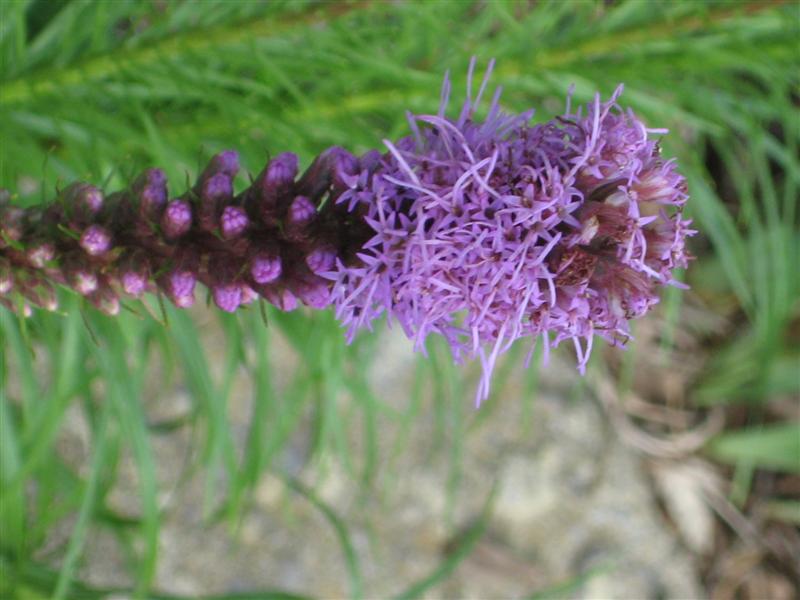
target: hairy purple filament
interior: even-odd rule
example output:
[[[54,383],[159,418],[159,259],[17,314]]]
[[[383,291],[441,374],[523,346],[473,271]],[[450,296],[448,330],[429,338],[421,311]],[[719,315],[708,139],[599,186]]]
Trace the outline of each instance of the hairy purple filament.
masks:
[[[456,121],[444,117],[450,94],[450,82],[446,76],[437,115],[408,116],[412,135],[395,143],[384,140],[388,152],[363,169],[337,201],[362,214],[373,232],[354,265],[339,262],[333,273],[333,299],[339,319],[348,327],[349,338],[382,314],[398,322],[420,351],[428,335],[435,332],[447,338],[456,360],[477,356],[484,370],[476,402],[488,397],[490,376],[498,357],[520,337],[543,338],[545,351],[567,339],[574,343],[581,373],[586,367],[595,333],[615,344],[623,344],[629,337],[628,321],[644,314],[657,300],[656,287],[675,283],[671,271],[688,263],[683,241],[692,233],[682,215],[687,189],[673,162],[662,160],[652,135],[666,132],[647,128],[630,111],[624,112],[617,103],[622,87],[604,104],[598,96],[587,107],[571,112],[569,101],[564,115],[541,125],[528,125],[532,112],[508,116],[499,110],[499,89],[494,95],[486,118],[480,123],[473,118],[488,83],[491,63],[474,100],[471,96],[474,60],[470,67],[466,101]]]

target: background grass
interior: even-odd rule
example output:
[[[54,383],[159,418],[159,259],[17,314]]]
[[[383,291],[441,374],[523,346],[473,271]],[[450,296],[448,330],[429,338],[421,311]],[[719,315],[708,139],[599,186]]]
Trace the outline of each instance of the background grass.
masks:
[[[240,151],[245,169],[255,174],[272,153],[295,151],[305,166],[323,148],[337,143],[359,153],[405,133],[404,111],[434,112],[443,71],[450,69],[457,89],[462,89],[469,56],[498,59],[493,82],[504,86],[503,106],[512,111],[537,106],[537,121],[558,114],[571,83],[580,102],[625,82],[624,100],[651,125],[673,130],[663,143],[665,155],[677,156],[690,184],[690,211],[701,234],[691,242],[699,259],[686,274],[694,303],[724,318],[727,326],[694,331],[704,366],[688,392],[694,406],[738,406],[729,427],[707,450],[720,461],[734,465],[737,498],[746,499],[755,470],[800,471],[800,430],[790,414],[774,409],[799,392],[800,339],[798,189],[800,185],[799,8],[794,2],[344,2],[198,2],[1,0],[0,21],[0,182],[22,206],[46,200],[57,186],[80,178],[119,190],[137,171],[156,164],[166,171],[176,194],[212,153],[231,147]],[[329,453],[366,486],[386,463],[377,453],[377,417],[389,415],[409,431],[419,414],[424,389],[435,387],[435,413],[453,463],[451,487],[457,489],[460,445],[469,443],[467,420],[491,418],[494,400],[478,415],[470,415],[465,370],[453,367],[439,346],[418,366],[418,382],[404,413],[387,406],[362,374],[379,346],[380,334],[364,335],[350,348],[330,314],[246,311],[236,317],[219,316],[223,349],[204,347],[197,326],[187,314],[148,300],[111,321],[65,292],[59,312],[20,320],[0,307],[0,592],[65,597],[83,588],[75,579],[90,526],[114,527],[127,542],[136,594],[149,593],[157,564],[160,521],[153,438],[189,422],[199,447],[191,466],[206,473],[205,516],[236,523],[247,508],[248,495],[265,470],[281,473],[291,488],[321,510],[341,540],[354,598],[363,594],[357,557],[335,512],[284,470],[278,459],[304,422],[313,423],[312,456]],[[91,453],[88,469],[77,472],[59,456],[54,444],[69,410],[78,408],[90,425]],[[170,422],[148,419],[141,400],[148,380],[157,376],[166,391],[177,380],[190,390],[190,410]],[[110,513],[104,504],[124,452],[134,456],[140,516],[131,520]],[[658,337],[665,370],[693,358],[681,354],[674,332],[686,321],[685,293],[667,291],[662,310],[668,324]],[[238,447],[227,410],[236,373],[246,371],[253,384],[252,416],[243,449]],[[36,556],[52,528],[66,516],[75,516],[74,528],[54,573]],[[279,391],[271,365],[272,337],[283,335],[301,360]],[[348,446],[344,433],[356,425],[364,432],[358,452]],[[797,502],[781,500],[780,515],[797,515]],[[410,583],[406,598],[418,595],[431,581]],[[433,583],[453,569],[446,563],[432,573]],[[636,344],[625,357],[631,370],[638,357]]]

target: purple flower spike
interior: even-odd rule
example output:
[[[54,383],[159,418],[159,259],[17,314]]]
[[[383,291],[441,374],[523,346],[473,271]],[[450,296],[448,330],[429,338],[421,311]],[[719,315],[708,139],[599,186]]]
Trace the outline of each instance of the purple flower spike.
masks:
[[[190,204],[185,200],[178,199],[170,202],[167,207],[162,218],[162,228],[167,238],[173,239],[182,236],[188,232],[191,227],[192,221],[192,210]]]
[[[97,225],[91,225],[86,229],[81,237],[80,242],[81,247],[91,256],[100,256],[106,253],[111,246],[111,237],[109,233],[104,227]]]
[[[194,295],[194,291],[196,283],[196,278],[193,272],[189,270],[178,269],[173,271],[167,276],[166,286],[166,292],[168,296],[177,307],[182,308],[187,308],[192,306],[195,300]]]
[[[229,283],[231,284],[218,285],[213,288],[213,296],[215,304],[223,311],[231,313],[235,312],[242,302],[242,288],[240,284],[236,283]]]
[[[99,190],[83,182],[67,187],[50,207],[12,208],[9,194],[0,191],[0,305],[27,313],[32,305],[48,305],[47,285],[66,283],[107,313],[119,310],[115,289],[136,297],[159,286],[179,308],[193,305],[196,280],[208,287],[218,308],[230,312],[260,296],[284,311],[294,310],[300,301],[314,309],[333,304],[349,339],[384,314],[399,324],[421,351],[429,334],[444,336],[456,360],[479,358],[483,373],[476,400],[488,397],[490,376],[498,359],[518,339],[540,340],[546,351],[566,341],[574,345],[579,371],[584,372],[596,335],[621,346],[629,339],[629,321],[646,313],[658,300],[659,287],[678,284],[675,273],[692,259],[685,242],[694,232],[682,213],[688,197],[686,184],[674,161],[662,159],[656,137],[666,132],[651,128],[618,104],[621,87],[605,102],[598,97],[574,111],[569,98],[564,114],[547,122],[530,125],[532,110],[518,115],[502,113],[496,92],[482,121],[476,118],[492,66],[473,95],[474,60],[468,74],[467,99],[456,116],[446,116],[452,86],[445,77],[440,108],[434,115],[409,115],[410,135],[357,158],[339,146],[323,151],[298,179],[298,158],[289,152],[275,156],[243,192],[233,195],[233,181],[240,167],[235,151],[217,153],[185,195],[168,203],[165,174],[153,168],[105,202]],[[78,241],[69,232],[84,232]]]
[[[332,247],[328,246],[316,248],[309,253],[306,258],[306,264],[311,271],[316,274],[320,274],[330,271],[334,266],[336,259],[336,252]]]
[[[254,281],[259,284],[267,284],[277,279],[282,274],[282,266],[280,256],[263,253],[258,253],[251,260],[250,273]]]
[[[237,206],[227,206],[223,211],[221,218],[221,230],[222,236],[226,239],[231,239],[239,236],[248,228],[249,220],[244,209]]]

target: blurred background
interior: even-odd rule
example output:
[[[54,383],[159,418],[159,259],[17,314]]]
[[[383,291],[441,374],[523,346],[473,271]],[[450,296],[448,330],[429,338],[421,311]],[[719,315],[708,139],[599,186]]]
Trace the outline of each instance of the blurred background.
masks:
[[[570,348],[524,370],[525,346],[513,348],[496,370],[491,399],[476,411],[472,403],[479,365],[453,365],[444,344],[431,343],[427,360],[415,354],[400,332],[382,327],[348,345],[332,314],[250,309],[230,317],[201,306],[187,312],[134,301],[113,321],[64,292],[59,310],[22,319],[0,309],[0,598],[704,598],[797,598],[800,549],[800,230],[798,219],[800,176],[800,5],[796,2],[526,1],[341,2],[1,0],[0,16],[0,183],[20,206],[49,200],[58,186],[80,179],[117,191],[144,167],[163,167],[176,195],[214,152],[238,149],[246,171],[256,174],[270,155],[294,150],[304,165],[333,143],[359,153],[406,134],[405,111],[436,112],[442,75],[449,68],[456,90],[463,90],[469,58],[498,59],[492,83],[504,87],[502,106],[510,112],[536,107],[535,122],[560,114],[571,83],[580,103],[625,83],[623,99],[651,127],[668,127],[663,154],[677,157],[690,187],[688,211],[700,233],[690,242],[697,259],[683,276],[691,290],[668,289],[655,311],[634,325],[635,339],[624,352],[598,343],[586,376],[578,376]]]

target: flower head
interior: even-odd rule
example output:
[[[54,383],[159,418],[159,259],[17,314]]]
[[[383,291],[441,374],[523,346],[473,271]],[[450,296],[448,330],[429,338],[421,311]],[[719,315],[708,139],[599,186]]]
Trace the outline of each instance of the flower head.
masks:
[[[497,358],[519,337],[543,338],[546,349],[568,339],[575,344],[580,370],[584,370],[595,333],[616,343],[628,339],[628,321],[645,313],[657,301],[656,288],[673,282],[672,269],[686,265],[685,238],[692,233],[680,212],[687,197],[684,181],[671,161],[662,160],[653,135],[665,132],[651,129],[617,104],[622,86],[604,103],[599,96],[573,113],[568,100],[566,114],[541,125],[528,124],[533,111],[515,115],[501,113],[496,92],[483,122],[473,119],[487,85],[491,64],[475,98],[471,98],[474,61],[470,68],[466,100],[456,120],[444,116],[451,90],[446,77],[438,114],[408,117],[412,135],[395,143],[384,141],[388,151],[357,175],[337,201],[363,217],[372,235],[352,262],[339,261],[330,277],[335,281],[332,296],[339,318],[348,326],[350,338],[382,313],[398,323],[422,351],[426,337],[434,332],[447,338],[456,359],[478,357],[484,373],[478,392],[478,402],[488,395],[490,376]]]

